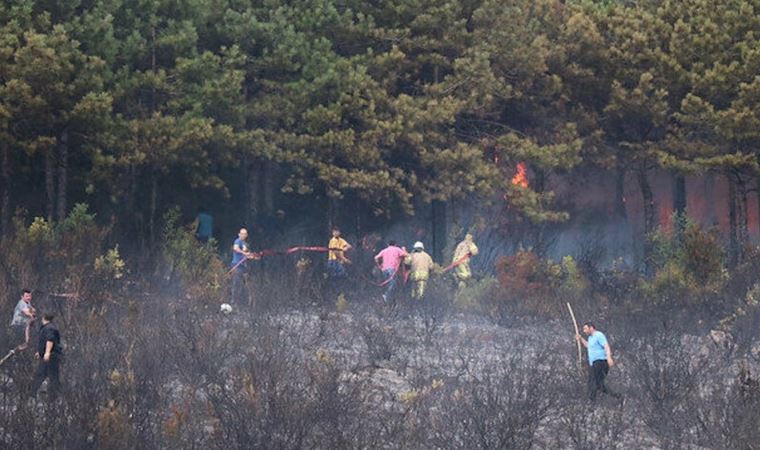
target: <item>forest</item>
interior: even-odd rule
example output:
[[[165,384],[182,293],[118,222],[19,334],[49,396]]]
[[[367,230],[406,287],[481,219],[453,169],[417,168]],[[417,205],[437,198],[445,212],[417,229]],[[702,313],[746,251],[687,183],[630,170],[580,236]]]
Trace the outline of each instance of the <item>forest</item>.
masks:
[[[22,349],[10,330],[0,338],[0,442],[3,448],[569,448],[756,449],[760,440],[756,409],[760,406],[760,133],[760,0],[11,0],[0,3],[0,314],[9,319],[24,289],[30,289],[36,310],[55,314],[64,349],[61,396],[30,399],[39,316],[31,324],[30,349]],[[420,239],[437,263],[422,301],[410,301],[409,286],[400,285],[393,301],[382,301],[372,257],[392,238],[407,246]],[[585,365],[576,350],[567,304],[609,336],[617,361],[607,378],[626,400],[587,403]],[[244,302],[232,297],[229,258],[240,227],[249,229],[251,247],[265,256],[250,264]],[[333,283],[323,251],[283,249],[327,244],[332,227],[340,227],[352,248],[347,282]],[[479,247],[467,285],[458,285],[446,271],[459,241],[469,232]],[[213,238],[203,243],[196,234],[199,214],[213,218]]]

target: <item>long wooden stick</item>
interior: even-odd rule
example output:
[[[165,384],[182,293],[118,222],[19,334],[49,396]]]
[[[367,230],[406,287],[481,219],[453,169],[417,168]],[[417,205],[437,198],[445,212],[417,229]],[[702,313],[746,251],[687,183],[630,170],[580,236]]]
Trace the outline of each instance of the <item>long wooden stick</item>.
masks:
[[[17,350],[14,348],[15,349],[11,349],[8,354],[7,354],[1,359],[0,360],[0,366],[2,366],[6,361],[7,360],[15,354],[16,354]]]
[[[569,302],[566,302],[567,306],[571,316],[575,328],[576,336],[580,334],[576,318],[573,310]],[[576,340],[578,356],[579,366],[582,367],[582,355],[581,344],[579,340]]]

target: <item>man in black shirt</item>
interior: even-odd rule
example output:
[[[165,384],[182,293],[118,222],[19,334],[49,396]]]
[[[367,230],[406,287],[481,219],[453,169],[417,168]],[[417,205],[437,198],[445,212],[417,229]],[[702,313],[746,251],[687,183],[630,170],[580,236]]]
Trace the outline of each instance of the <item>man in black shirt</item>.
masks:
[[[59,371],[60,358],[61,354],[60,334],[56,327],[52,324],[53,314],[47,313],[42,317],[42,325],[40,329],[37,350],[35,358],[40,360],[37,370],[36,370],[32,387],[32,396],[36,396],[37,391],[44,380],[49,378],[48,399],[55,399],[60,388]]]

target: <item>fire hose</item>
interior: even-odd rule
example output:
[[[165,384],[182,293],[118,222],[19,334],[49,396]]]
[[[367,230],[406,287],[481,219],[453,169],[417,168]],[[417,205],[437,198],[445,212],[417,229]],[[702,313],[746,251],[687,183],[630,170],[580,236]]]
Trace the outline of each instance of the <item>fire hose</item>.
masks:
[[[259,252],[252,252],[249,257],[244,257],[231,268],[227,274],[230,275],[245,262],[251,259],[258,260],[264,257],[279,255],[289,255],[298,252],[307,251],[314,252],[343,251],[344,249],[315,246],[296,246],[280,251],[269,249],[263,250]],[[464,263],[471,258],[472,254],[468,253],[462,257],[443,269],[440,273],[445,273]],[[392,275],[383,281],[379,283],[369,280],[366,281],[378,287],[384,287],[394,279],[398,275],[399,268],[396,268]],[[404,282],[407,282],[408,273],[404,269]]]
[[[252,252],[249,257],[245,257],[238,262],[228,271],[228,275],[232,274],[235,270],[245,262],[251,259],[258,260],[264,257],[279,255],[288,255],[303,251],[317,252],[340,251],[344,251],[344,249],[314,246],[296,246],[280,251],[269,249],[263,250],[259,252]]]
[[[445,273],[458,266],[462,264],[471,258],[472,254],[468,253],[461,258],[455,261],[451,264],[442,270],[441,273]]]

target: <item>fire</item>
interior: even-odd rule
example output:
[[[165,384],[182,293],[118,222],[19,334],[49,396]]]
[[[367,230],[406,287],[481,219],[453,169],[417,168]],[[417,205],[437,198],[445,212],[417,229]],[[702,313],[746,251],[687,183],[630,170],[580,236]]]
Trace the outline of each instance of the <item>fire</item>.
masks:
[[[516,167],[517,170],[514,176],[512,177],[511,182],[513,185],[522,187],[523,188],[527,188],[529,184],[527,176],[527,171],[525,163],[519,162]]]

